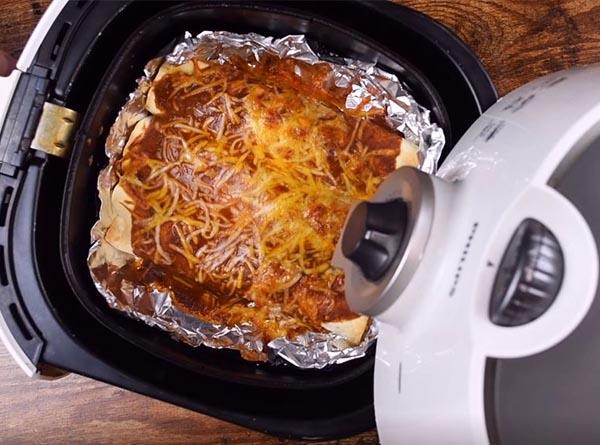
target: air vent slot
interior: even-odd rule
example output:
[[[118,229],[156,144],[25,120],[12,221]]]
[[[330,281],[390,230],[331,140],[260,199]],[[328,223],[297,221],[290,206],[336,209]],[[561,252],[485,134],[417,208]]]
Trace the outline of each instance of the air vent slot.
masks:
[[[9,186],[5,189],[0,206],[0,227],[5,226],[8,210],[14,188]]]
[[[56,60],[63,42],[70,27],[70,23],[65,22],[61,27],[58,34],[56,41],[51,54],[51,60]]]
[[[0,283],[2,286],[6,286],[9,284],[8,281],[8,276],[6,268],[4,253],[4,246],[0,245]]]
[[[24,338],[28,341],[32,340],[33,336],[27,327],[15,303],[10,303],[9,308],[10,312],[14,320],[21,332]]]

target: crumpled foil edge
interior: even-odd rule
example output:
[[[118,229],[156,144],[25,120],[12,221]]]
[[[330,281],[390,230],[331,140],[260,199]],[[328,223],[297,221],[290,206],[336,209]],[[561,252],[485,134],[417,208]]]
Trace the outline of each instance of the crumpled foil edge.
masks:
[[[351,110],[361,105],[366,112],[375,107],[385,110],[386,120],[390,127],[402,132],[407,140],[417,147],[422,171],[435,173],[438,160],[445,142],[443,130],[430,121],[430,112],[415,102],[407,88],[395,75],[385,72],[371,63],[339,58],[342,64],[324,61],[311,49],[303,35],[291,35],[276,39],[252,33],[243,35],[227,32],[205,31],[195,37],[186,32],[184,38],[164,60],[179,65],[201,51],[207,59],[227,64],[230,53],[243,57],[250,63],[258,63],[265,51],[283,58],[291,58],[311,64],[326,63],[330,65],[336,87],[352,87],[344,105]],[[105,230],[98,221],[92,229],[92,245],[89,252],[88,263],[96,288],[110,306],[148,324],[170,332],[175,338],[192,346],[204,345],[214,348],[230,348],[262,354],[272,363],[288,362],[297,367],[320,369],[333,364],[339,364],[364,356],[377,337],[378,323],[372,319],[360,345],[349,347],[344,337],[331,333],[308,332],[294,339],[276,338],[266,345],[251,324],[228,326],[209,323],[180,310],[173,303],[170,291],[151,289],[123,280],[121,287],[121,299],[117,298],[94,272],[93,263],[102,246]],[[135,123],[146,115],[143,104],[149,84],[162,62],[163,58],[150,61],[145,68],[145,76],[138,80],[138,87],[131,95],[112,128],[106,146],[106,154],[111,162],[99,175],[98,190],[111,190],[116,181],[112,162],[119,157]]]

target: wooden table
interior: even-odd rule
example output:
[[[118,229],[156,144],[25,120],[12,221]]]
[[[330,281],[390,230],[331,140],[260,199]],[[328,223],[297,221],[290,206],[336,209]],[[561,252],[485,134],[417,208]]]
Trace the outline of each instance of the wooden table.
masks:
[[[0,345],[0,443],[138,443],[157,444],[168,443],[223,444],[291,444],[300,442],[280,440],[79,376],[72,375],[54,382],[28,380],[13,362],[4,347]],[[505,0],[491,1],[443,0],[401,0],[405,4],[428,14],[451,28],[476,51],[490,73],[501,95],[538,76],[575,65],[600,61],[600,0]],[[0,48],[18,56],[30,33],[48,4],[48,0],[0,0]],[[377,444],[375,431],[327,444]]]

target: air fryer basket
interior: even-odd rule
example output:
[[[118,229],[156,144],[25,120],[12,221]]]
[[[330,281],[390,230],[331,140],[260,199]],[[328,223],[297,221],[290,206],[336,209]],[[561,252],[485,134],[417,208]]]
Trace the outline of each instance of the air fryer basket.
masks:
[[[365,358],[320,370],[299,370],[287,365],[255,364],[241,360],[237,352],[200,347],[192,348],[172,340],[168,334],[131,320],[108,307],[103,297],[99,295],[89,277],[85,260],[89,243],[89,230],[97,218],[96,188],[97,168],[89,168],[90,155],[96,159],[95,167],[105,165],[103,151],[106,131],[134,85],[135,78],[141,75],[145,63],[159,52],[168,52],[181,37],[184,29],[195,34],[206,29],[229,30],[239,32],[254,32],[277,36],[298,33],[306,34],[313,48],[324,54],[331,53],[376,62],[387,70],[395,73],[406,82],[419,102],[433,111],[435,121],[450,134],[450,128],[444,106],[438,94],[422,73],[405,60],[387,51],[358,33],[327,21],[299,13],[266,6],[215,6],[202,3],[172,7],[150,19],[137,28],[123,46],[106,73],[97,92],[84,117],[81,128],[83,135],[98,134],[98,128],[104,128],[104,135],[94,138],[80,137],[76,140],[68,175],[62,226],[64,231],[63,258],[69,272],[68,276],[81,303],[102,323],[125,339],[160,357],[205,375],[262,386],[296,388],[332,386],[354,378],[372,368],[373,350]]]

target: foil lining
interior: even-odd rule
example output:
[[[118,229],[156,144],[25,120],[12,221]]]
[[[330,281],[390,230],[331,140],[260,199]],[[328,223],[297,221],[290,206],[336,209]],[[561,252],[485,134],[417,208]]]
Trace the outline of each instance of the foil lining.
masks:
[[[198,54],[206,60],[226,64],[233,56],[241,58],[251,65],[258,64],[265,53],[275,54],[282,58],[296,59],[310,64],[325,63],[330,66],[332,79],[336,86],[350,88],[345,103],[347,109],[382,110],[389,126],[403,133],[406,139],[418,148],[421,170],[435,174],[438,160],[445,142],[443,130],[430,121],[430,112],[415,102],[404,84],[394,75],[382,70],[371,63],[336,57],[334,64],[331,54],[321,57],[312,50],[303,35],[291,35],[278,39],[251,34],[205,31],[195,37],[186,32],[184,39],[165,57],[152,60],[146,66],[143,77],[138,80],[138,87],[130,96],[111,129],[106,145],[106,154],[111,162],[99,175],[98,188],[100,195],[109,193],[118,181],[112,165],[120,156],[131,131],[136,123],[149,114],[144,110],[145,97],[152,79],[164,61],[174,64],[181,64]],[[92,245],[89,252],[88,264],[97,289],[110,306],[146,323],[170,332],[173,337],[190,345],[237,349],[245,357],[267,360],[274,364],[286,362],[300,368],[322,368],[329,365],[339,364],[364,356],[377,337],[377,322],[372,319],[360,345],[350,347],[344,338],[332,333],[308,332],[294,339],[277,338],[265,344],[259,332],[250,324],[227,326],[208,323],[177,308],[170,292],[122,279],[118,294],[108,289],[107,276],[136,257],[110,247],[104,240],[106,229],[100,219],[92,229]]]

